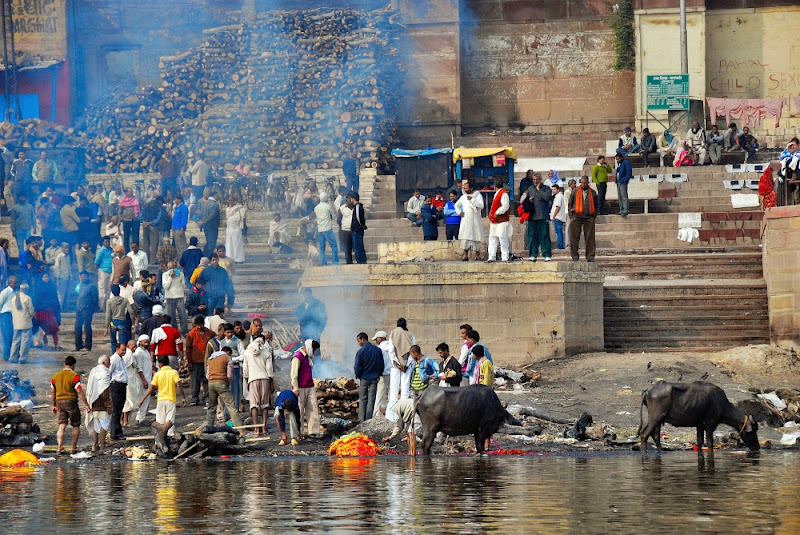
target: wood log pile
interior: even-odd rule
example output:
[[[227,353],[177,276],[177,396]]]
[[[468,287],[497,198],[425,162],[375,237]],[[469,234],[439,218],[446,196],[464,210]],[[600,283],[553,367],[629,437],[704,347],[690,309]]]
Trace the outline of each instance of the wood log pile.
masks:
[[[346,420],[352,420],[357,419],[358,415],[359,393],[358,386],[354,379],[350,378],[341,377],[335,380],[330,379],[314,381],[318,402],[320,415],[327,418],[340,418]]]
[[[0,408],[0,445],[12,445],[19,446],[32,445],[36,438],[30,434],[34,433],[39,433],[40,429],[34,422],[33,415],[29,412],[23,410],[21,406],[17,405]]]
[[[396,44],[399,26],[393,23],[394,13],[388,9],[369,12],[347,9],[320,9],[307,11],[273,11],[261,13],[254,20],[204,31],[203,43],[192,49],[160,60],[161,86],[144,88],[136,94],[113,95],[89,109],[78,127],[87,146],[87,168],[100,172],[140,172],[149,170],[165,149],[175,149],[182,158],[203,150],[208,158],[224,162],[264,157],[276,170],[341,168],[343,157],[355,152],[364,166],[375,167],[389,159],[390,148],[395,139],[395,120],[402,82],[402,64]]]

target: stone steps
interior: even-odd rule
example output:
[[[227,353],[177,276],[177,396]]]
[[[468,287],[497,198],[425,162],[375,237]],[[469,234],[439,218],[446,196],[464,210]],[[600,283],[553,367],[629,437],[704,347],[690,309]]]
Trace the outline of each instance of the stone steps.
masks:
[[[604,325],[606,349],[610,351],[628,351],[691,348],[720,349],[755,343],[769,343],[769,323],[765,281],[753,271],[752,279],[738,278],[696,279],[628,281],[607,280],[604,286]],[[723,272],[732,265],[729,261],[714,269]]]

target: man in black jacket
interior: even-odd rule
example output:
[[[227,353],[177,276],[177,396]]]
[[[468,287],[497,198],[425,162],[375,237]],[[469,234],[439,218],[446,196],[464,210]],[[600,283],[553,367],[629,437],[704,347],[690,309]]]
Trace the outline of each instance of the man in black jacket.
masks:
[[[89,352],[92,348],[92,326],[91,326],[93,314],[98,311],[99,307],[97,286],[92,282],[88,272],[82,271],[80,274],[80,280],[76,305],[75,336],[75,343],[76,351],[84,350]],[[85,331],[85,340],[83,335]]]
[[[141,248],[146,254],[151,264],[156,262],[158,248],[160,244],[159,231],[161,208],[163,203],[161,198],[156,190],[152,190],[151,195],[151,199],[144,204],[141,214],[142,225]]]
[[[365,212],[364,207],[360,200],[359,193],[351,192],[348,196],[347,201],[353,210],[352,217],[352,221],[350,231],[355,259],[357,264],[364,264],[367,262],[363,239],[365,230],[367,229]]]

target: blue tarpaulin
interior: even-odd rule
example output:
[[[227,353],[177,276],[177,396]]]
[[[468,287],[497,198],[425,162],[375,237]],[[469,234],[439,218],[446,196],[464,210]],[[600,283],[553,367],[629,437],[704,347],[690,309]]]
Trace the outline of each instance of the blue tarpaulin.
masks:
[[[453,152],[452,148],[439,149],[427,148],[429,149],[413,150],[397,149],[393,149],[391,154],[396,157],[414,157],[429,156],[439,154],[448,154]]]

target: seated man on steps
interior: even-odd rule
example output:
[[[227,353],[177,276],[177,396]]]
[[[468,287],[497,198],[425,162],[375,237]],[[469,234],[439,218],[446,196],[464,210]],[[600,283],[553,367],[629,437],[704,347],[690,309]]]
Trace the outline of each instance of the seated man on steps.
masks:
[[[630,127],[626,127],[623,135],[619,139],[618,147],[616,153],[624,156],[630,154],[640,152],[641,148],[635,136],[633,135]]]
[[[419,189],[416,189],[407,203],[406,217],[411,221],[414,226],[421,226],[423,221],[421,212],[424,202],[424,197],[422,197]]]

